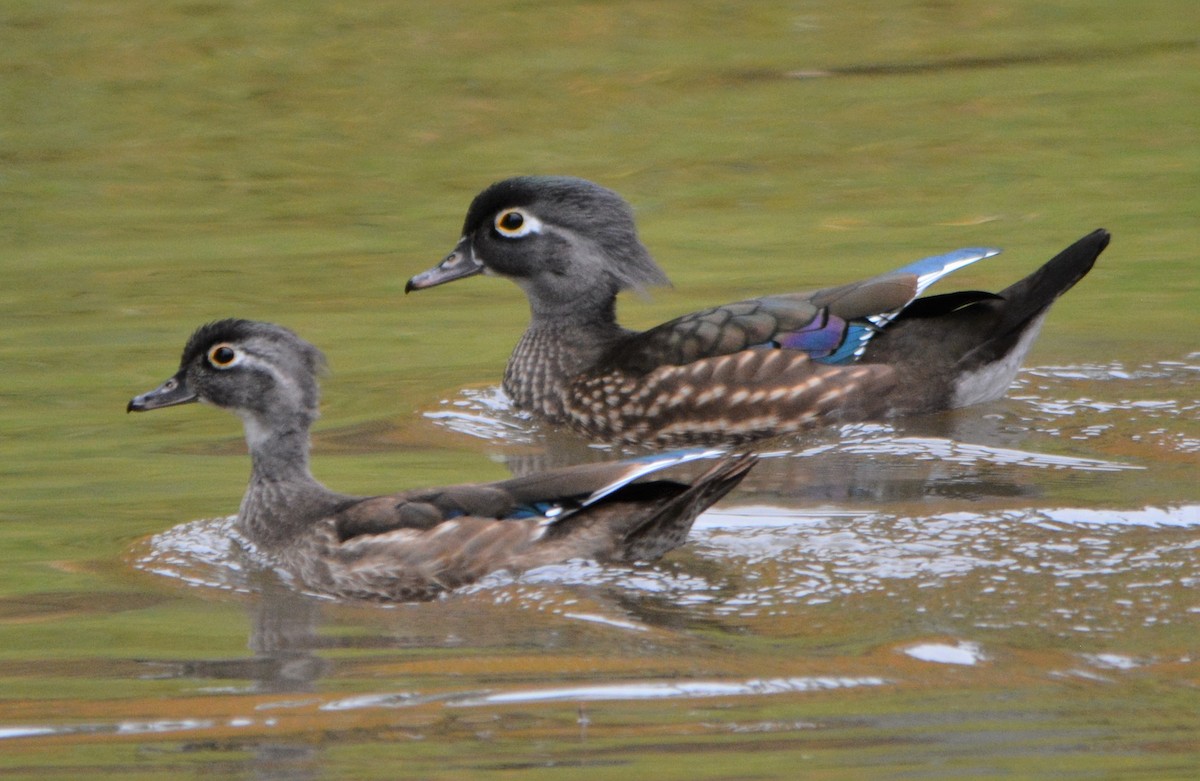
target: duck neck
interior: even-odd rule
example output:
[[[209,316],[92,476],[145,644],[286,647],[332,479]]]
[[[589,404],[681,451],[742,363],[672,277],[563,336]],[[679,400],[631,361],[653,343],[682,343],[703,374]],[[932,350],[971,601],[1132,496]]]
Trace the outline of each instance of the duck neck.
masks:
[[[251,478],[239,511],[238,520],[241,531],[254,543],[268,549],[277,549],[292,542],[314,523],[329,514],[341,498],[323,486],[311,474],[309,468],[309,437],[307,425],[293,425],[286,427],[266,427],[258,420],[247,417],[244,423],[252,464]]]
[[[260,479],[277,482],[313,482],[309,469],[309,433],[306,426],[297,426],[284,429],[263,427],[257,420],[249,418],[245,422],[246,438],[252,462],[252,474]]]

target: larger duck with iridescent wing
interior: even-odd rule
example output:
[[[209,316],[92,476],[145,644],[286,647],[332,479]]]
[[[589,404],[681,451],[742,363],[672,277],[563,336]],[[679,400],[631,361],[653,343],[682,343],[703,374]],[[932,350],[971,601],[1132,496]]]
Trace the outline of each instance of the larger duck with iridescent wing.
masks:
[[[742,441],[795,432],[821,423],[875,420],[961,407],[1002,397],[1036,337],[1050,304],[1083,277],[1109,242],[1109,233],[1099,229],[1077,241],[1033,273],[998,293],[963,291],[921,298],[922,291],[947,274],[999,252],[993,249],[964,249],[931,257],[867,280],[812,292],[764,296],[688,314],[641,333],[620,327],[615,318],[618,292],[668,282],[639,239],[630,207],[618,194],[585,180],[566,177],[520,177],[493,184],[473,199],[457,247],[436,267],[409,279],[406,290],[419,290],[482,272],[508,278],[525,290],[532,319],[509,361],[502,385],[516,406],[554,423],[564,423],[591,438],[659,446]]]

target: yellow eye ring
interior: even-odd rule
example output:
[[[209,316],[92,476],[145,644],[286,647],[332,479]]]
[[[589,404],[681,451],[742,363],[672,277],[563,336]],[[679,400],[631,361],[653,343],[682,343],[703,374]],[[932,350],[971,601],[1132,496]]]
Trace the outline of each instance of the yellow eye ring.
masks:
[[[520,238],[535,233],[541,233],[542,224],[537,218],[520,208],[509,208],[498,212],[494,220],[494,226],[497,233],[507,238]]]
[[[230,367],[237,363],[241,356],[240,352],[227,343],[220,343],[215,345],[208,351],[207,356],[208,361],[213,367],[222,369]]]

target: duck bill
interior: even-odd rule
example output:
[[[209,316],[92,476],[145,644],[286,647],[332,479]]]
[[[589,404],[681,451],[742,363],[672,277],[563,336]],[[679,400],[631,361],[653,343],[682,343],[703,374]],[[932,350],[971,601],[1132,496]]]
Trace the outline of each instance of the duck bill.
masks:
[[[137,396],[130,400],[127,405],[127,412],[139,412],[190,403],[198,401],[198,395],[188,388],[183,369],[157,388]]]
[[[412,277],[406,284],[405,293],[435,286],[481,273],[484,269],[483,264],[475,258],[467,238],[463,237],[456,246],[454,250],[435,267]]]

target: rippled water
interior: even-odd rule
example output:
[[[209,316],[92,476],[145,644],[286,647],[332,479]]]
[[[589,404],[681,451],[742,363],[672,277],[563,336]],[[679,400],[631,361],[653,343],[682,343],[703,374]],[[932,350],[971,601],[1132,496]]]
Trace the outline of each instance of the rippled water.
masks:
[[[605,566],[584,562],[541,568],[515,578],[498,574],[464,591],[479,598],[518,602],[583,621],[562,597],[563,588],[608,589],[631,598],[649,596],[687,612],[691,621],[726,620],[749,626],[755,617],[788,615],[854,595],[878,595],[894,601],[899,612],[958,611],[970,603],[971,627],[994,629],[1031,626],[1065,637],[1074,632],[1116,635],[1131,622],[1149,625],[1194,621],[1200,605],[1191,591],[1200,575],[1200,505],[1189,490],[1155,505],[1139,504],[1139,488],[1150,465],[1116,451],[1119,444],[1186,455],[1195,443],[1198,403],[1154,396],[1189,388],[1200,367],[1186,362],[1169,362],[1128,371],[1118,365],[1040,368],[1025,371],[1012,397],[980,421],[959,412],[955,439],[906,431],[932,422],[848,426],[835,433],[810,437],[790,450],[779,441],[733,499],[701,516],[685,558],[655,568]],[[137,567],[191,584],[250,591],[230,518],[186,524],[152,538]],[[564,437],[545,439],[537,425],[509,407],[500,390],[468,390],[425,415],[439,425],[480,438],[502,452],[519,446],[518,467],[542,466],[525,451],[534,442],[551,454]],[[1070,495],[1087,484],[1116,487],[1126,502],[1093,506]],[[637,617],[619,611],[590,617],[612,626],[643,628]],[[1059,439],[1077,443],[1069,453],[1050,453]],[[1075,385],[1085,382],[1090,396],[1074,396]],[[1082,452],[1114,454],[1102,459]]]
[[[152,592],[182,589],[247,612],[250,655],[147,658],[120,675],[181,685],[185,700],[147,701],[136,716],[111,717],[79,707],[66,720],[35,707],[0,727],[0,741],[172,739],[222,758],[253,744],[257,758],[245,767],[271,767],[292,778],[297,767],[332,762],[311,731],[340,730],[330,718],[353,718],[353,744],[435,740],[431,761],[487,769],[486,748],[501,735],[563,742],[532,764],[574,765],[612,739],[627,759],[662,744],[634,737],[645,728],[666,735],[794,735],[775,753],[806,752],[832,735],[863,748],[894,740],[877,761],[904,766],[931,740],[948,760],[997,738],[1011,757],[1037,756],[1046,743],[1120,740],[1119,733],[1093,724],[1084,704],[1191,674],[1200,609],[1200,510],[1193,484],[1200,403],[1188,396],[1200,367],[1194,357],[1131,368],[1118,363],[1025,369],[1009,397],[976,415],[966,411],[888,425],[855,425],[773,444],[741,490],[698,520],[689,545],[654,566],[603,566],[581,560],[512,576],[501,573],[430,604],[359,608],[299,594],[287,580],[257,564],[225,517],[179,524],[134,545],[127,564],[155,579]],[[469,436],[515,471],[615,453],[545,430],[511,409],[498,389],[463,389],[424,413],[431,426]],[[960,691],[962,722],[952,728],[924,707],[906,704],[911,689],[935,704]],[[1086,689],[1085,699],[1042,727],[1036,727],[1058,686]],[[890,692],[877,707],[835,705],[851,692]],[[305,749],[281,766],[263,739]],[[1177,731],[1191,720],[1163,715],[1144,729]],[[449,736],[476,742],[468,754],[449,760]],[[675,717],[641,711],[667,702]],[[1168,751],[1187,753],[1188,739],[1181,735]],[[344,435],[334,429],[317,438],[338,443]]]

